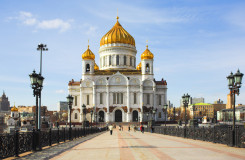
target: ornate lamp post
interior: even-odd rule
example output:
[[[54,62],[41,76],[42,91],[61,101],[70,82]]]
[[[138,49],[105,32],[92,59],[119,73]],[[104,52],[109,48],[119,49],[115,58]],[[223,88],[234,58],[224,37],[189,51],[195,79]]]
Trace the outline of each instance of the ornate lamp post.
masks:
[[[235,96],[236,94],[239,95],[239,88],[241,87],[243,75],[245,74],[241,73],[240,74],[239,68],[237,72],[237,73],[233,75],[232,71],[231,74],[227,77],[228,81],[228,87],[230,90],[230,94],[233,95],[234,100],[233,109],[233,120],[232,135],[233,135],[232,138],[232,145],[235,146]]]
[[[173,111],[173,115],[174,113],[173,118],[174,122],[175,121],[175,117],[176,113],[175,114],[176,111],[174,106]]]
[[[41,77],[42,75],[42,51],[48,51],[48,49],[46,45],[47,44],[41,44],[43,43],[39,44],[38,45],[37,50],[39,51],[40,49],[40,73],[39,73]],[[41,122],[41,92],[42,88],[40,91],[39,98],[39,113],[38,111],[39,117],[39,122],[38,120],[39,124],[38,122],[39,128],[40,130]]]
[[[82,105],[83,111],[83,127],[85,130],[85,126],[86,114],[86,105],[84,104]]]
[[[91,117],[91,128],[92,126],[92,122],[93,110],[90,111]]]
[[[166,128],[166,123],[167,113],[167,109],[168,105],[166,104],[164,105],[165,109],[165,126]]]
[[[185,124],[184,133],[184,137],[186,137],[186,109],[188,106],[190,95],[189,96],[187,92],[186,96],[185,93],[182,97],[183,104],[185,109],[185,114],[184,118]]]
[[[67,98],[67,100],[69,108],[69,140],[71,140],[71,112],[73,100],[73,97],[70,95],[69,95],[65,98]]]
[[[149,121],[148,116],[149,118],[149,112],[146,114],[147,118],[147,128],[149,131]]]
[[[44,79],[40,74],[36,74],[35,69],[32,74],[29,75],[31,82],[31,84],[33,91],[34,98],[36,95],[36,120],[35,127],[36,125],[36,130],[39,130],[40,128],[40,116],[41,116],[40,112],[38,108],[38,97],[40,96],[43,85],[43,81]]]

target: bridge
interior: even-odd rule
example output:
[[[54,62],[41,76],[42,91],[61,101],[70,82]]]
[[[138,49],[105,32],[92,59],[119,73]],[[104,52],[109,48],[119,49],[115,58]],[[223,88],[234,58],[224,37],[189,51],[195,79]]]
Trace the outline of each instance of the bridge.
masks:
[[[223,160],[231,160],[245,159],[245,148],[230,147],[226,145],[203,141],[199,140],[195,140],[179,137],[147,132],[143,133],[139,131],[135,132],[131,130],[130,133],[124,126],[124,131],[120,131],[114,128],[113,135],[110,135],[108,131],[105,131],[88,135],[74,140],[63,143],[56,144],[49,147],[43,148],[42,151],[31,152],[27,152],[19,155],[18,159],[44,159],[63,160],[70,159],[74,160],[87,159],[96,159],[115,160],[119,159],[126,160],[135,160],[139,159],[152,160],[183,160],[188,159]],[[16,159],[13,156],[7,159]]]

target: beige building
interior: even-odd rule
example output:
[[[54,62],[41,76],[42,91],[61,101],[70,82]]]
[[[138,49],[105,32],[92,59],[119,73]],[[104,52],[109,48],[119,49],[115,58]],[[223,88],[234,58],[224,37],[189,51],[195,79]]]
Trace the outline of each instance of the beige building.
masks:
[[[231,94],[230,92],[227,96],[227,100],[226,109],[230,109],[233,108],[234,102],[234,98]]]
[[[191,118],[203,118],[201,117],[206,116],[208,118],[215,118],[216,112],[226,108],[226,104],[217,104],[201,103],[197,103],[195,104],[190,106],[190,114]]]

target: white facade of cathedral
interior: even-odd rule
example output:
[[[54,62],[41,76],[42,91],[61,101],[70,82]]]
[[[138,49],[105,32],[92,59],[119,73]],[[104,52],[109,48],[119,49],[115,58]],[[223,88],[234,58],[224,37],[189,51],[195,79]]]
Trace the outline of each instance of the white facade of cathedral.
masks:
[[[100,69],[96,64],[94,60],[95,56],[89,48],[82,54],[82,77],[80,81],[70,81],[68,87],[69,92],[74,98],[71,116],[72,122],[82,122],[85,117],[83,117],[83,113],[82,104],[86,105],[87,112],[86,119],[90,121],[90,111],[92,110],[97,113],[97,122],[128,122],[147,121],[146,113],[149,112],[150,108],[157,108],[157,109],[154,119],[157,121],[165,121],[165,116],[163,108],[165,103],[167,105],[167,84],[165,80],[157,81],[154,80],[153,65],[154,55],[147,49],[142,54],[140,63],[136,68],[136,56],[137,52],[134,39],[120,24],[117,19],[115,26],[101,39],[99,52],[100,60]],[[95,117],[93,113],[93,122]]]

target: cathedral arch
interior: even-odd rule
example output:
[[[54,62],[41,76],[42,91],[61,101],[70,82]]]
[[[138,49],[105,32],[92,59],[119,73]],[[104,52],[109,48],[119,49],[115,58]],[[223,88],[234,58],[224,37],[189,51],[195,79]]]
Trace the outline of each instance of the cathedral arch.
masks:
[[[99,116],[98,119],[99,122],[105,122],[105,112],[102,110],[101,109],[98,113]]]
[[[90,64],[86,64],[86,72],[90,72]]]
[[[128,80],[126,76],[121,74],[122,73],[117,72],[117,73],[111,76],[108,81],[109,85],[127,85],[128,84]]]
[[[115,122],[122,122],[122,111],[118,109],[115,111]]]
[[[129,80],[129,84],[132,85],[140,85],[141,84],[140,80],[136,78],[133,78]]]
[[[136,110],[135,109],[132,113],[132,118],[133,122],[137,122],[138,120],[138,111]]]
[[[86,79],[81,82],[81,86],[84,87],[93,87],[94,83],[94,81],[88,78]]]
[[[146,65],[145,71],[148,72],[146,73],[150,72],[150,66],[148,62]]]

